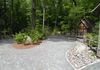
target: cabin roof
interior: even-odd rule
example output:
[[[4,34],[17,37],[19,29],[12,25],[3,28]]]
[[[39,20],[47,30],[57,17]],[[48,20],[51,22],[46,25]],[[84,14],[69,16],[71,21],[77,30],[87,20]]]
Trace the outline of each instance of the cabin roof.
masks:
[[[92,24],[86,19],[82,19],[81,22],[86,28],[88,28],[92,27]]]

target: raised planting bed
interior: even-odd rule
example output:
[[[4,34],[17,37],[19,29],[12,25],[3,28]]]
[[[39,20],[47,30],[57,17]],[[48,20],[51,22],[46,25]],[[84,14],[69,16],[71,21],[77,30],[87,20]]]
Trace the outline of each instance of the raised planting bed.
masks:
[[[39,41],[37,42],[39,43],[28,44],[23,44],[13,43],[13,47],[17,49],[26,49],[35,47],[41,44],[40,43],[42,43],[42,40],[41,40]]]

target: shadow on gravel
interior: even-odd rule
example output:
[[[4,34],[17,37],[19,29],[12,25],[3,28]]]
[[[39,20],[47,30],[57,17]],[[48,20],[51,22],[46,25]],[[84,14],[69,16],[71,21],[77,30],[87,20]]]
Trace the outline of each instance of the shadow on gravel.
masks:
[[[72,42],[77,40],[73,37],[69,37],[61,36],[49,36],[47,40],[50,41],[57,42],[61,42],[63,41]]]
[[[10,44],[14,43],[14,40],[12,39],[2,39],[4,40],[0,40],[0,45],[3,44]]]
[[[100,70],[100,62],[99,62],[97,63],[96,63],[92,65],[85,67],[87,68],[81,69],[84,70]]]

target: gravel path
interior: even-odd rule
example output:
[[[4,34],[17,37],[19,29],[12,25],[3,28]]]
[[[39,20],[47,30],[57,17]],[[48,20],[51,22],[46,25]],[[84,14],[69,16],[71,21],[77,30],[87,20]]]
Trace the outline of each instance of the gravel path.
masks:
[[[0,41],[0,70],[74,70],[71,66],[66,60],[65,56],[66,52],[69,48],[74,47],[75,42],[73,41],[67,41],[65,37],[51,37],[49,38],[41,43],[42,44],[38,46],[33,48],[28,49],[24,49],[22,50],[13,48],[11,44],[12,44],[12,41],[10,40],[6,40]]]
[[[84,70],[100,70],[100,61],[92,65],[85,67],[87,68],[81,69]]]
[[[85,67],[90,64],[97,60],[97,59],[94,52],[90,50],[91,49],[84,44],[79,42],[76,42],[76,46],[70,49],[67,53],[67,57],[71,64],[77,69],[79,69]]]

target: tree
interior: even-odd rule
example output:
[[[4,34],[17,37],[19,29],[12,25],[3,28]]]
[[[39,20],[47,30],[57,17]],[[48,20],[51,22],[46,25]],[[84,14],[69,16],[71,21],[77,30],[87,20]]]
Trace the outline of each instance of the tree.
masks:
[[[32,0],[32,27],[35,28],[35,23],[36,11],[36,0]]]
[[[19,32],[25,29],[27,30],[28,28],[26,27],[30,27],[35,28],[38,24],[42,29],[44,32],[44,28],[48,26],[51,29],[48,29],[52,31],[56,28],[60,30],[64,28],[60,28],[66,26],[67,24],[69,28],[68,28],[67,32],[69,29],[70,31],[75,30],[76,30],[78,25],[80,21],[80,19],[86,18],[91,19],[93,18],[91,17],[95,15],[90,15],[89,13],[93,8],[96,5],[100,2],[99,0],[93,1],[95,0],[67,0],[1,0],[0,3],[0,19],[6,20],[6,27],[5,25],[4,27],[5,24],[1,25],[0,23],[0,28],[2,28],[1,30],[7,29],[6,30],[10,29],[11,30],[10,32],[14,33]],[[4,6],[6,7],[1,7],[1,5]],[[63,22],[63,24],[60,23]],[[6,12],[5,10],[6,8]],[[37,28],[39,28],[38,26]],[[7,2],[5,2],[6,1],[7,1]],[[10,2],[8,3],[7,3],[8,2]],[[6,5],[3,5],[4,4]]]

